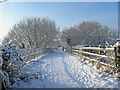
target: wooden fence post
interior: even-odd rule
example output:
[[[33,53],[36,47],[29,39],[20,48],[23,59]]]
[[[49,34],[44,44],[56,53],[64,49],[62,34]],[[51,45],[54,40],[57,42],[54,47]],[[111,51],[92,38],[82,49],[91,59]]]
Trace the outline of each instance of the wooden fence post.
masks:
[[[100,56],[101,55],[101,51],[99,51]],[[99,45],[99,48],[101,48],[101,45]]]
[[[119,39],[115,45],[114,49],[115,57],[115,64],[117,69],[120,70],[120,42],[118,41],[120,41]]]
[[[89,51],[90,52],[91,52],[90,48]],[[91,45],[88,46],[91,47]]]

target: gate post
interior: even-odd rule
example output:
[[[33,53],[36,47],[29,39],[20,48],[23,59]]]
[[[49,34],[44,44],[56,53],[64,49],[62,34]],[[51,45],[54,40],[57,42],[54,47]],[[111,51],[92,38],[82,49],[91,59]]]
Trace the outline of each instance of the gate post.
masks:
[[[114,46],[115,58],[115,64],[117,69],[120,70],[120,40],[119,38]]]

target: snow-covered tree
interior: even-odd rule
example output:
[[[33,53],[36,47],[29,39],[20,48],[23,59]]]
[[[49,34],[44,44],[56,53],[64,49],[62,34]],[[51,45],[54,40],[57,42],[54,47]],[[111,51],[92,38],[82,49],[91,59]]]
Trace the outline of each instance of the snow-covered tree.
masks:
[[[23,48],[34,48],[32,47],[37,48],[50,48],[54,47],[56,41],[54,40],[56,39],[59,32],[58,29],[60,29],[56,26],[55,22],[47,18],[39,18],[35,17],[32,17],[28,18],[24,18],[21,20],[16,24],[15,24],[11,30],[5,38],[4,37],[3,43],[9,42],[11,40],[17,41],[15,43],[18,47]]]
[[[65,38],[66,38],[66,43],[69,38],[69,43],[70,41],[69,45],[80,45],[78,44],[83,45],[87,45],[87,46],[89,45],[94,46],[98,46],[100,45],[104,47],[106,43],[106,41],[110,43],[110,44],[114,44],[116,37],[115,31],[114,33],[113,31],[115,30],[113,30],[107,26],[104,26],[99,23],[100,22],[92,21],[86,21],[82,22],[79,24],[69,28],[64,29],[63,32],[62,37]]]

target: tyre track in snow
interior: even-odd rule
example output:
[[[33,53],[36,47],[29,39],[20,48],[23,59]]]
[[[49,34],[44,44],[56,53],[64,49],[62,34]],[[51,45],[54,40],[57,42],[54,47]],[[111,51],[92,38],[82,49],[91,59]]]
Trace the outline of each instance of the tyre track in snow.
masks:
[[[87,87],[83,84],[85,83],[78,80],[80,79],[74,77],[74,74],[73,76],[69,70],[69,68],[67,64],[64,60],[65,60],[65,55],[63,54],[61,54],[62,58],[61,57],[62,62],[64,65],[64,67],[65,71],[72,80],[77,83],[79,87],[83,88]]]
[[[86,84],[88,83],[92,85],[92,81],[89,80],[90,77],[91,79],[91,75],[89,75],[90,73],[88,75],[88,71],[86,69],[82,68],[81,63],[80,66],[75,65],[78,63],[78,59],[77,61],[75,57],[74,59],[74,56],[69,57],[69,58],[68,60],[65,56],[66,53],[65,53],[63,54],[62,55],[63,58],[62,61],[65,67],[66,71],[66,72],[73,80],[74,81],[79,85],[77,86],[83,88],[87,87],[91,87],[90,86]],[[72,61],[76,62],[75,63],[71,62],[73,63],[69,64],[70,59]],[[71,71],[70,69],[71,67]],[[80,73],[77,73],[78,72]]]

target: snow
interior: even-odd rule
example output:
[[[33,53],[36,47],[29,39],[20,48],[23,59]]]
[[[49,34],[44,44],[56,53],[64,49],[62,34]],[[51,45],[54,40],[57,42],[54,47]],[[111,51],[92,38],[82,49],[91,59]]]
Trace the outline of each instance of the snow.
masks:
[[[10,86],[13,88],[118,88],[118,84],[120,83],[117,78],[104,72],[101,72],[95,68],[96,67],[91,64],[88,64],[86,61],[82,60],[80,56],[76,56],[71,54],[70,53],[59,50],[55,50],[57,51],[51,52],[41,57],[35,59],[35,62],[28,63],[28,64],[23,67],[21,67],[21,73],[22,75],[26,75],[26,78],[22,80],[18,79],[17,83],[15,83],[12,85]],[[119,87],[120,89],[120,84]]]

